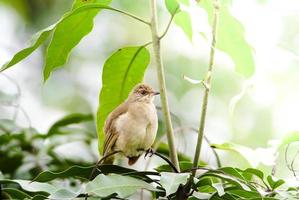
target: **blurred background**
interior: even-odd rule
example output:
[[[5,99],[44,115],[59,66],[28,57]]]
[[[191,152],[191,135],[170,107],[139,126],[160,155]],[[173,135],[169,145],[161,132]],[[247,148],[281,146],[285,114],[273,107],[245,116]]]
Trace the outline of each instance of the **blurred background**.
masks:
[[[3,174],[14,170],[14,177],[34,176],[38,171],[63,164],[67,167],[74,163],[94,163],[98,158],[97,143],[94,120],[90,120],[95,115],[98,105],[98,97],[101,86],[101,73],[104,61],[115,51],[124,46],[141,45],[151,40],[150,30],[143,25],[119,14],[106,11],[102,11],[96,16],[93,30],[73,50],[66,65],[55,71],[47,82],[43,84],[43,56],[47,47],[42,46],[24,61],[0,74],[0,115],[2,131],[9,129],[13,133],[22,133],[22,139],[18,138],[12,143],[6,143],[2,136],[0,143],[0,167]],[[293,174],[288,170],[284,156],[284,149],[277,150],[280,141],[290,132],[299,130],[299,94],[298,90],[299,62],[298,52],[299,48],[299,2],[295,0],[278,1],[264,0],[238,1],[232,1],[231,13],[243,24],[247,40],[254,50],[255,60],[255,73],[252,78],[246,79],[234,71],[234,65],[230,57],[218,50],[215,55],[216,63],[212,81],[212,87],[206,123],[205,134],[212,143],[219,144],[229,142],[249,147],[242,150],[243,156],[237,153],[218,150],[222,164],[243,168],[253,166],[270,173],[275,164],[277,177],[289,178],[291,184],[297,184]],[[166,73],[166,81],[171,112],[177,119],[174,123],[176,130],[184,127],[184,131],[176,131],[176,141],[179,152],[184,153],[192,159],[196,143],[196,133],[188,128],[198,128],[203,90],[202,86],[191,84],[183,79],[184,74],[193,79],[203,79],[208,66],[210,39],[210,27],[207,21],[207,14],[199,7],[185,8],[192,15],[193,35],[192,43],[174,23],[162,43],[162,52]],[[32,34],[56,22],[71,6],[72,0],[0,0],[0,65],[4,64],[18,51],[26,46]],[[150,19],[148,0],[114,0],[111,5],[138,15],[146,19]],[[80,124],[66,123],[67,127],[54,124],[64,116],[79,112]],[[170,17],[164,5],[164,1],[159,1],[160,32],[162,32]],[[158,89],[155,67],[151,64],[146,73],[145,82]],[[209,146],[205,143],[202,152],[202,160],[211,165],[216,166],[215,159]],[[53,125],[56,132],[53,137],[42,140],[32,140],[38,135],[45,135]],[[144,160],[140,159],[136,167],[140,169],[144,168]],[[296,145],[291,146],[289,153],[295,155]],[[10,161],[15,168],[5,169]],[[22,140],[29,146],[20,146],[18,142]],[[154,158],[153,166],[162,161]],[[164,132],[161,120],[159,132]],[[159,99],[156,99],[156,105],[160,105]],[[19,165],[16,158],[24,165]]]

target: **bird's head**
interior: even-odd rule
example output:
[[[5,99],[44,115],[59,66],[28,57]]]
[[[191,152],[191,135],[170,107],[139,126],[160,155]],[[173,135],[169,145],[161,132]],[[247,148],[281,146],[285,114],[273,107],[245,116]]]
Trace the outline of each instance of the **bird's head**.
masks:
[[[156,95],[160,94],[159,92],[155,92],[149,85],[143,84],[138,84],[138,85],[134,87],[134,88],[130,94],[129,97],[129,101],[135,101],[151,103]]]

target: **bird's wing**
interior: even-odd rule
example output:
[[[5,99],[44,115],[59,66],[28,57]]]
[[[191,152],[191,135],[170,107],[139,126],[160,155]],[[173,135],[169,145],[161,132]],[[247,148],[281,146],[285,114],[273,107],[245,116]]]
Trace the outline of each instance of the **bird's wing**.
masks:
[[[103,151],[103,155],[105,155],[111,151],[117,139],[119,134],[116,129],[115,124],[116,119],[120,116],[128,111],[128,105],[126,102],[121,104],[110,113],[105,122],[104,128],[105,138]]]

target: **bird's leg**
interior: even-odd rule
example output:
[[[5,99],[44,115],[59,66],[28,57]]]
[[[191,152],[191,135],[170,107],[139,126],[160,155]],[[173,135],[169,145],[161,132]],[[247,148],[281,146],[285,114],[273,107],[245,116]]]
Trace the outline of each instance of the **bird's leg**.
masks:
[[[147,149],[144,157],[147,157],[148,154],[150,158],[151,157],[155,154],[153,153],[155,153],[153,149],[151,148],[148,149],[148,151]]]

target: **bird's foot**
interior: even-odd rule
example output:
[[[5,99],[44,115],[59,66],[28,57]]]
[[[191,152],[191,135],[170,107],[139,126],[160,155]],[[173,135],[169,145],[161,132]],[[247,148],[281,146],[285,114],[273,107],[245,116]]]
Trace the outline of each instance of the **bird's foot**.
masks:
[[[154,153],[154,150],[151,148],[150,148],[147,150],[146,151],[144,158],[148,157],[146,156],[152,157]]]

